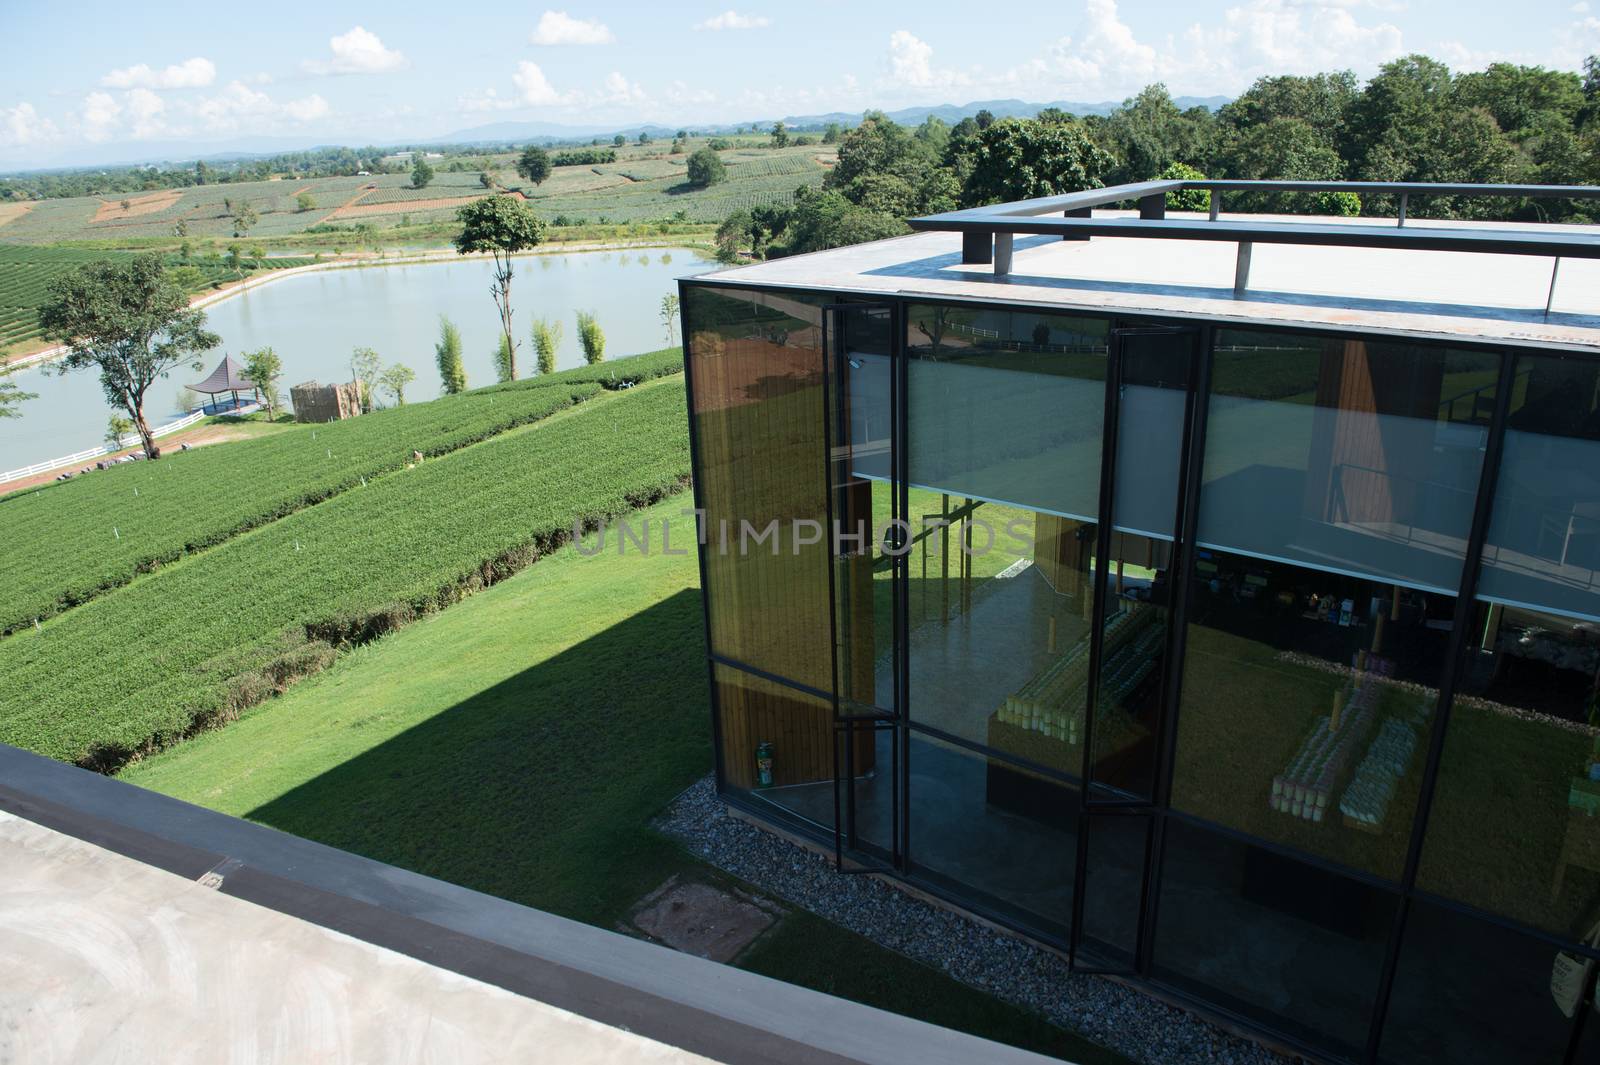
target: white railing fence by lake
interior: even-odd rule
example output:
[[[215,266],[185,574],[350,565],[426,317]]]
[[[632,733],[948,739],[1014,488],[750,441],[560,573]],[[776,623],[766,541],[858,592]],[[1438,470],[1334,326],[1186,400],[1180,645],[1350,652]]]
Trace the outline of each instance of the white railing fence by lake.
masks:
[[[120,438],[116,446],[106,444],[62,457],[0,473],[0,484],[6,483],[95,459],[101,456],[138,445],[142,441],[136,432]],[[207,416],[205,410],[197,410],[177,420],[158,427],[152,430],[152,436],[159,437],[188,427],[195,424]],[[259,409],[259,404],[248,404],[228,412],[241,415]]]

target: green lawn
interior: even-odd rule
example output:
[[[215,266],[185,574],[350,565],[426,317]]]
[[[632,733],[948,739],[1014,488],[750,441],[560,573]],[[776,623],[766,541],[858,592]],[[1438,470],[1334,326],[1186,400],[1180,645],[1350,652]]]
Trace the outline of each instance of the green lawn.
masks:
[[[647,826],[656,813],[711,766],[703,631],[695,556],[660,553],[660,522],[671,522],[673,550],[693,543],[686,499],[668,499],[636,516],[651,523],[652,553],[617,555],[613,536],[603,554],[585,558],[569,546],[480,595],[360,649],[223,729],[205,734],[122,770],[122,779],[221,811],[603,927],[614,927],[637,900],[672,875],[696,869],[697,860]],[[1063,1030],[809,914],[794,913],[750,951],[741,966],[784,980],[1091,1065],[1124,1061]]]

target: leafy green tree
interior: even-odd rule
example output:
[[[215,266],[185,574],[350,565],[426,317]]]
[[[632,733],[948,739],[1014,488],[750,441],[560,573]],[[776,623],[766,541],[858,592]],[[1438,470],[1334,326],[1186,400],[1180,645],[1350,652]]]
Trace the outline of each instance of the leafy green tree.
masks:
[[[528,250],[542,242],[545,226],[523,200],[509,196],[490,196],[463,205],[457,214],[463,229],[455,238],[454,244],[459,254],[492,253],[496,271],[491,291],[500,314],[503,335],[509,358],[510,379],[515,379],[515,356],[516,352],[510,298],[513,275],[512,257],[515,253]]]
[[[839,145],[837,163],[824,178],[823,188],[839,190],[852,199],[851,190],[862,188],[855,183],[866,175],[893,175],[915,188],[935,161],[932,150],[926,143],[915,140],[906,129],[888,118],[882,112],[872,111],[865,115],[862,122],[845,135]]]
[[[123,439],[133,432],[133,422],[123,414],[112,413],[108,418],[104,440],[105,446],[114,451],[124,448]]]
[[[235,243],[227,246],[227,263],[236,275],[242,276],[244,254],[241,246]]]
[[[857,178],[844,192],[847,198],[870,211],[899,218],[904,218],[914,214],[918,201],[918,191],[903,177],[890,173],[869,173]]]
[[[497,380],[500,384],[516,380],[515,350],[508,338],[503,333],[498,339],[493,361],[496,371]]]
[[[535,350],[537,371],[541,376],[556,372],[557,357],[563,334],[563,327],[561,321],[536,317],[532,325],[532,339]]]
[[[901,235],[908,230],[902,220],[854,204],[838,191],[805,187],[797,192],[795,204],[785,220],[782,241],[774,240],[767,252],[769,257],[797,254],[860,243]]]
[[[1521,140],[1540,128],[1559,127],[1571,129],[1585,102],[1583,79],[1576,73],[1501,62],[1492,64],[1482,71],[1461,74],[1455,79],[1454,96],[1458,107],[1482,109],[1493,117],[1500,130],[1516,140]]]
[[[675,294],[668,294],[662,297],[660,308],[660,315],[664,328],[667,346],[675,343],[677,333],[679,302],[679,297]]]
[[[90,263],[51,280],[38,318],[45,336],[69,346],[59,370],[64,373],[96,367],[107,402],[128,415],[140,435],[147,458],[158,459],[161,453],[143,413],[147,389],[177,366],[190,364],[203,352],[218,346],[220,338],[204,329],[205,313],[190,308],[187,291],[170,281],[159,254],[148,254]]]
[[[316,201],[312,195],[308,192],[302,192],[297,195],[296,200],[297,211],[302,213],[310,211],[315,209],[317,205]]]
[[[1203,126],[1177,107],[1162,83],[1149,86],[1114,110],[1103,124],[1106,148],[1116,162],[1110,173],[1111,183],[1149,180],[1175,161],[1206,158],[1210,129],[1209,112]]]
[[[479,178],[480,186],[487,190],[492,190],[497,186],[492,174],[487,170],[480,172]]]
[[[1257,180],[1337,181],[1343,179],[1344,162],[1326,137],[1301,118],[1281,117],[1248,128],[1229,145],[1222,159],[1230,177]],[[1350,206],[1349,199],[1325,194],[1245,192],[1227,194],[1226,202],[1231,209],[1242,211],[1286,211],[1298,213],[1346,214]]]
[[[626,145],[627,141],[626,137],[623,134],[619,133],[613,137],[612,143],[614,147],[622,147]]]
[[[1186,189],[1166,194],[1166,209],[1177,211],[1209,211],[1210,195],[1206,190],[1196,189]],[[1204,180],[1207,176],[1195,167],[1181,162],[1172,162],[1157,177],[1161,180]]]
[[[261,246],[257,245],[252,247],[250,251],[250,255],[253,268],[259,271],[265,267],[266,263],[266,250]]]
[[[281,398],[279,387],[283,371],[281,358],[277,356],[273,348],[269,346],[244,355],[244,377],[255,387],[266,407],[269,421],[275,420]]]
[[[537,186],[549,177],[552,169],[551,158],[548,150],[536,145],[529,145],[523,151],[518,160],[516,168],[520,176]]]
[[[592,365],[604,361],[605,338],[602,330],[593,312],[576,311],[578,338],[586,363]]]
[[[407,365],[398,362],[391,365],[380,374],[379,381],[384,390],[394,398],[397,406],[403,406],[405,402],[404,389],[415,380],[415,371]]]
[[[19,406],[25,401],[37,398],[37,394],[24,391],[12,381],[7,379],[12,371],[0,369],[0,418],[16,417],[20,415]]]
[[[457,394],[467,390],[467,381],[462,354],[462,342],[459,330],[448,317],[440,315],[439,339],[436,345],[436,362],[442,385],[442,393],[450,395]]]
[[[1283,75],[1258,78],[1240,97],[1222,106],[1217,113],[1218,137],[1225,142],[1242,135],[1249,130],[1281,118],[1299,119],[1322,137],[1326,145],[1342,156],[1348,151],[1350,114],[1360,94],[1360,86],[1353,72],[1347,70],[1306,76]]]
[[[423,154],[419,152],[416,156],[411,175],[412,187],[418,189],[425,188],[432,180],[435,175],[433,169]]]
[[[700,188],[705,188],[722,181],[726,180],[726,169],[719,155],[708,147],[697,150],[689,158],[686,165],[688,184]]]
[[[827,144],[834,144],[838,143],[842,136],[842,130],[839,122],[830,122],[825,125],[822,143]]]
[[[377,385],[381,372],[381,358],[375,350],[369,347],[356,347],[351,354],[352,381],[357,385],[361,405],[363,412],[371,411],[375,406]]]
[[[254,208],[248,201],[244,201],[232,210],[233,236],[242,237],[258,222],[258,216]]]
[[[789,137],[785,124],[780,120],[774,123],[771,129],[770,139],[771,147],[778,149],[788,147]]]
[[[642,130],[638,135],[637,140],[638,145],[643,146],[652,143],[652,139],[648,133]]]
[[[1113,162],[1076,124],[1041,123],[1035,120],[1003,119],[980,131],[971,150],[973,167],[963,189],[963,203],[968,206],[1040,197],[1099,187]]]
[[[714,243],[718,260],[726,264],[738,262],[740,251],[751,245],[751,215],[749,211],[741,209],[729,214],[719,226],[715,234]]]

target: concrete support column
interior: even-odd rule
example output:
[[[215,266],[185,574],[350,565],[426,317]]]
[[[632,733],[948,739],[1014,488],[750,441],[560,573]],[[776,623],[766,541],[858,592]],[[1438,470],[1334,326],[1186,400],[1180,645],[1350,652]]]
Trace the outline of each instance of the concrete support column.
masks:
[[[1088,218],[1092,216],[1092,208],[1084,207],[1071,209],[1063,211],[1064,217],[1073,218]],[[1070,241],[1090,241],[1090,236],[1071,233],[1063,234],[1063,240]]]
[[[1248,287],[1253,246],[1250,242],[1241,241],[1238,246],[1233,293],[1236,298],[1241,298]]]
[[[1165,215],[1166,201],[1165,192],[1139,198],[1139,215],[1141,219],[1151,219],[1156,220],[1163,219]]]
[[[992,242],[989,234],[984,232],[963,232],[962,237],[962,264],[989,264],[992,260]]]
[[[994,275],[999,276],[1008,275],[1012,270],[1013,247],[1013,233],[995,233],[994,238]]]

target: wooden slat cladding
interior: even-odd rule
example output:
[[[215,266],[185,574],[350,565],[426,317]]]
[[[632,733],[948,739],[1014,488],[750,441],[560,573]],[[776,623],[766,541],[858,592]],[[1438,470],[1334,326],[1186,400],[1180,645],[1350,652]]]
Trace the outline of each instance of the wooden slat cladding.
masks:
[[[697,480],[706,523],[706,589],[711,649],[718,654],[823,691],[832,691],[830,639],[823,366],[821,309],[787,296],[690,289],[688,312],[693,389],[690,401],[697,439]],[[763,741],[774,744],[777,785],[829,780],[833,772],[833,709],[827,701],[719,665],[717,671],[725,781],[737,789],[755,786],[755,747]]]

